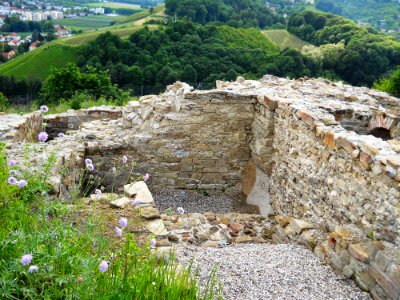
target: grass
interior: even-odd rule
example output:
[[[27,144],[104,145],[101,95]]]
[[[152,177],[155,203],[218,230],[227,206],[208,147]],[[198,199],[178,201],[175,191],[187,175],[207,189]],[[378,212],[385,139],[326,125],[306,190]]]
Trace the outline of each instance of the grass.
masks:
[[[115,2],[98,2],[94,3],[90,3],[84,5],[86,6],[93,7],[105,7],[114,9],[117,8],[124,8],[135,9],[139,9],[141,8],[140,5],[134,4],[123,3]]]
[[[99,209],[95,200],[91,210],[78,197],[62,201],[50,194],[51,188],[46,182],[55,169],[56,158],[54,153],[48,153],[42,144],[25,144],[24,150],[18,160],[11,164],[13,157],[7,157],[4,144],[0,144],[0,216],[2,223],[0,230],[0,299],[7,299],[185,299],[214,299],[215,279],[211,273],[212,285],[201,294],[195,278],[191,279],[190,270],[179,271],[172,263],[173,259],[168,263],[158,259],[151,249],[149,237],[139,245],[135,235],[129,232],[140,230],[142,226],[134,212],[119,212],[128,217],[128,225],[123,231],[122,236],[116,236],[114,228],[118,226],[123,227],[119,221],[119,213],[109,211],[108,204],[104,210]],[[80,174],[87,177],[87,171],[82,170]],[[17,181],[18,185],[10,180],[11,175]],[[27,182],[25,186],[20,185],[23,181]],[[35,156],[35,164],[30,158]]]
[[[265,30],[267,31],[263,31],[263,34],[269,38],[272,42],[280,48],[282,49],[287,48],[294,48],[301,51],[302,48],[307,45],[311,45],[309,43],[304,41],[300,39],[296,36],[290,33],[286,30]]]
[[[77,49],[59,44],[59,40],[45,45],[31,52],[26,53],[4,64],[0,65],[0,74],[8,76],[13,76],[17,79],[24,79],[37,78],[43,80],[50,74],[51,67],[64,67],[69,62],[75,62],[77,58]]]
[[[121,24],[132,23],[136,25],[137,26],[143,25],[143,23],[152,19],[159,19],[164,17],[165,15],[165,5],[163,4],[155,7],[154,8],[154,12],[150,14],[150,9],[147,9],[141,12],[139,12],[125,18],[124,20],[117,22],[117,24]]]
[[[72,19],[65,19],[55,20],[54,23],[57,24],[65,26],[71,29],[73,28],[74,29],[78,30],[80,29],[84,31],[93,30],[104,27],[110,26],[113,21],[121,20],[122,18],[121,17],[103,16],[90,16],[86,17],[80,17]]]

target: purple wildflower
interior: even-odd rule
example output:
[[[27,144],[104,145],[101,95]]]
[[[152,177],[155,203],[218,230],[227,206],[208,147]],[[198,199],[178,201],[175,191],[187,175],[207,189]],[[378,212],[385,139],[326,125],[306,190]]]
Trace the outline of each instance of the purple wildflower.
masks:
[[[102,273],[106,272],[108,270],[109,266],[107,261],[103,260],[104,261],[101,261],[99,268]]]
[[[21,188],[26,186],[28,184],[26,180],[22,179],[18,181],[17,180],[16,185]]]
[[[12,177],[9,177],[7,181],[9,183],[7,184],[16,185],[17,183],[17,181],[15,177],[11,176]]]
[[[40,111],[43,113],[45,113],[49,111],[49,109],[46,105],[42,105],[41,107],[40,105]]]
[[[85,159],[85,164],[88,165],[89,164],[93,164],[92,160],[88,158]]]
[[[136,199],[132,201],[132,203],[135,207],[141,204],[141,201],[138,199]]]
[[[31,273],[38,271],[38,266],[34,265],[33,265],[29,267],[28,272]]]
[[[38,140],[41,142],[46,142],[48,138],[48,134],[45,132],[40,132],[38,135]]]
[[[119,224],[120,226],[124,228],[127,227],[128,223],[128,219],[124,217],[122,217],[121,219],[120,217]]]
[[[90,171],[93,171],[94,169],[94,168],[93,164],[86,164],[86,168]]]
[[[61,139],[65,137],[65,134],[63,133],[58,133],[58,137],[61,138]]]
[[[185,212],[183,208],[182,207],[178,207],[177,209],[177,213],[181,215],[183,215]]]
[[[21,264],[24,265],[29,265],[31,263],[33,256],[32,258],[32,254],[24,254],[21,259]]]
[[[121,237],[122,235],[122,229],[118,227],[115,227],[116,233],[117,236]]]
[[[144,176],[144,180],[145,182],[149,180],[150,176],[147,172]]]
[[[13,159],[12,158],[9,162],[8,166],[11,167],[15,166],[17,162],[17,161]]]
[[[151,246],[154,247],[156,246],[156,240],[154,237],[151,241]]]
[[[128,158],[125,154],[122,159],[123,164],[126,164],[128,160]]]

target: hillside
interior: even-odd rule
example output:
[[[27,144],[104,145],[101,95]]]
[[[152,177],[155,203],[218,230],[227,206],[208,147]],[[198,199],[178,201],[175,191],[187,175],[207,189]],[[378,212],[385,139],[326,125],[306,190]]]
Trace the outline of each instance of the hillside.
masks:
[[[293,34],[290,33],[286,30],[266,30],[262,32],[266,36],[276,45],[280,48],[282,49],[287,48],[293,48],[301,51],[303,47],[307,45],[311,45],[311,44],[302,40]]]
[[[77,58],[77,48],[62,45],[56,41],[20,56],[4,64],[0,65],[0,74],[8,76],[13,76],[17,79],[30,79],[34,78],[43,80],[47,76],[49,75],[51,67],[64,67],[67,62],[75,62]]]

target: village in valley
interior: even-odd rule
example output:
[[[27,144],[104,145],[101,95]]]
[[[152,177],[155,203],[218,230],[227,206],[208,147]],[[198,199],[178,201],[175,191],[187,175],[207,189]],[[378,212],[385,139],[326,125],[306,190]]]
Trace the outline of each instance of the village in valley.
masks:
[[[45,43],[53,40],[72,36],[72,34],[81,32],[81,30],[75,31],[66,26],[60,25],[64,19],[75,19],[85,17],[105,15],[106,8],[100,7],[72,6],[58,5],[42,1],[30,1],[12,2],[0,1],[0,48],[1,52],[0,61],[4,62],[11,59],[20,54],[32,51]]]

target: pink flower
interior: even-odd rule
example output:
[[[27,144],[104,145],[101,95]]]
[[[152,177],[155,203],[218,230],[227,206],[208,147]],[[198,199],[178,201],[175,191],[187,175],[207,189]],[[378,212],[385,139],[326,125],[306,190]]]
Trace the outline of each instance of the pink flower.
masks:
[[[46,142],[48,138],[48,134],[45,132],[40,132],[38,135],[38,140],[41,142]]]
[[[24,265],[29,265],[31,263],[32,259],[33,259],[32,254],[24,254],[21,259],[21,264]]]
[[[94,169],[94,168],[93,164],[86,164],[86,168],[90,171],[93,171]]]
[[[38,266],[34,265],[33,265],[29,267],[28,272],[31,273],[38,271]]]
[[[156,246],[156,240],[154,237],[151,241],[151,246],[154,247]]]
[[[89,164],[93,164],[92,160],[88,158],[85,159],[85,164],[88,165]]]
[[[127,163],[128,159],[128,158],[125,154],[122,159],[122,161],[125,165]]]
[[[117,236],[121,237],[122,235],[122,229],[118,227],[115,227],[116,233]]]
[[[12,159],[9,161],[9,162],[8,166],[11,167],[15,166],[16,164],[16,160]]]
[[[124,228],[127,227],[128,223],[128,219],[124,217],[122,217],[121,219],[120,217],[119,224],[120,226]]]
[[[177,213],[181,215],[183,215],[185,212],[183,208],[182,207],[178,207],[177,209]]]
[[[149,180],[150,176],[147,172],[144,176],[144,179],[143,179],[145,182]]]
[[[109,267],[108,262],[104,260],[102,261],[101,262],[99,266],[100,271],[103,273],[107,271]]]

